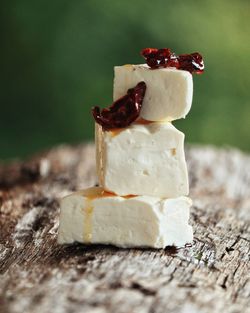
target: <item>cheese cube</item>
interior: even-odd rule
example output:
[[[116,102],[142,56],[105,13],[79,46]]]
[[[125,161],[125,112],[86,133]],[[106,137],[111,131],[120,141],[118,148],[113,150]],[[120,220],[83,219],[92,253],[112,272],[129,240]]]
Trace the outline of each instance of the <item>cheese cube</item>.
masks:
[[[191,107],[193,92],[193,84],[192,75],[187,71],[170,68],[151,69],[145,64],[140,65],[132,65],[116,66],[115,69],[114,88],[113,95],[114,101],[126,94],[128,89],[134,87],[138,82],[143,81],[147,84],[147,88],[142,107],[140,117],[146,120],[153,121],[158,121],[165,120],[170,121],[183,118],[187,115]]]
[[[174,198],[180,196],[187,195],[189,191],[188,176],[184,152],[184,134],[176,129],[171,123],[152,123],[143,124],[133,124],[128,127],[114,131],[103,131],[101,126],[96,123],[96,150],[97,172],[99,179],[99,184],[106,190],[121,196],[130,195],[145,195],[159,197],[167,197]]]
[[[61,202],[60,221],[58,240],[60,244],[69,244],[75,242],[79,242],[89,244],[110,244],[122,247],[143,247],[164,248],[167,246],[174,245],[179,247],[192,242],[193,238],[192,227],[188,225],[189,211],[192,201],[186,197],[181,197],[173,199],[161,199],[156,197],[138,196],[126,198],[112,195],[105,192],[100,188],[90,188],[90,189],[75,193],[63,198]]]

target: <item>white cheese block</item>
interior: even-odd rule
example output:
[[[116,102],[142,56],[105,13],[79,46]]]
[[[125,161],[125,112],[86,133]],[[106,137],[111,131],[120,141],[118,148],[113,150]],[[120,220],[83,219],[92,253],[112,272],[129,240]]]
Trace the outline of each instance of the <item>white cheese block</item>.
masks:
[[[96,152],[97,172],[99,180],[99,184],[106,190],[121,196],[132,195],[143,195],[174,198],[180,196],[188,195],[189,191],[188,176],[184,152],[184,134],[176,129],[171,123],[159,122],[153,122],[145,124],[133,124],[128,127],[114,131],[103,131],[101,126],[96,123]]]
[[[170,121],[183,118],[187,115],[191,107],[193,92],[193,83],[192,76],[188,71],[180,70],[173,68],[150,69],[146,64],[140,65],[132,65],[116,66],[114,70],[115,71],[113,97],[115,101],[126,94],[128,89],[134,87],[138,82],[143,81],[146,83],[147,87],[146,93],[144,98],[140,117],[146,120],[153,121],[158,121],[165,120]]]
[[[75,242],[90,244],[110,244],[122,247],[145,247],[162,248],[173,245],[179,247],[192,242],[193,238],[192,227],[188,225],[189,213],[189,209],[192,203],[191,199],[186,197],[182,197],[171,199],[161,199],[156,197],[138,196],[127,198],[115,196],[106,193],[101,189],[98,187],[69,195],[61,200],[60,222],[58,240],[59,244],[69,244]],[[96,192],[100,195],[94,196],[88,196],[88,193]]]

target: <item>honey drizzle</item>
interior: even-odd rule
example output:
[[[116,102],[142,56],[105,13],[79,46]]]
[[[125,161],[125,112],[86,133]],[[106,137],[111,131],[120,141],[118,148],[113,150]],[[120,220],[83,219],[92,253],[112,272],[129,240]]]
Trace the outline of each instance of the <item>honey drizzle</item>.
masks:
[[[84,210],[85,216],[84,221],[83,234],[83,238],[85,243],[91,243],[92,239],[92,219],[93,211],[92,200],[87,198],[86,201],[86,207]]]
[[[172,155],[175,156],[176,154],[176,148],[172,148],[174,149],[171,149]]]
[[[107,197],[111,197],[118,196],[114,194],[106,191],[103,188],[99,187],[93,187],[80,192],[79,193],[85,197],[86,197],[85,208],[83,209],[85,217],[84,219],[83,232],[83,238],[85,243],[91,243],[92,241],[92,229],[93,221],[92,223],[93,212],[94,208],[92,202],[94,199]],[[121,198],[128,199],[135,197],[135,195],[126,195],[128,196],[124,196]]]
[[[141,118],[137,120],[136,120],[134,124],[147,125],[153,123],[153,121],[146,120],[142,118]]]
[[[110,131],[109,131],[112,137],[114,137],[120,134],[124,129],[125,128],[116,128],[114,129]]]
[[[130,125],[147,125],[152,123],[154,122],[146,120],[144,119],[140,118],[138,119],[133,123]],[[112,137],[114,137],[118,135],[125,129],[127,128],[116,128],[108,131],[110,132],[110,133]]]
[[[84,196],[85,198],[84,216],[83,235],[83,239],[85,243],[91,243],[92,241],[92,237],[93,233],[92,230],[93,220],[92,222],[93,213],[94,209],[92,201],[95,199],[100,198],[115,197],[119,197],[115,194],[107,191],[100,187],[91,187],[93,188],[86,189],[83,191],[77,192],[80,194]],[[136,197],[135,195],[128,195],[121,197],[125,199],[130,199]]]

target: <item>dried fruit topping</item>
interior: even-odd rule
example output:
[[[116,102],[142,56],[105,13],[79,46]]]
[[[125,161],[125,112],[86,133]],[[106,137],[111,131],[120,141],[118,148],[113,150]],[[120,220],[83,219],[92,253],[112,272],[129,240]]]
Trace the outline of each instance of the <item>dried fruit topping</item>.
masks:
[[[146,48],[141,51],[141,55],[145,58],[147,65],[153,69],[168,67],[174,67],[178,69],[185,70],[189,71],[190,73],[194,73],[201,74],[204,70],[204,63],[202,57],[199,53],[185,54],[178,56],[174,53],[168,48],[159,49],[153,48]]]
[[[145,58],[148,65],[153,69],[154,69],[162,67],[176,67],[177,63],[177,58],[175,54],[171,52],[172,51],[168,48],[159,49],[153,48],[146,48],[141,51],[141,55]]]
[[[138,118],[141,110],[142,104],[146,90],[146,85],[143,81],[138,83],[135,87],[128,90],[126,95],[120,98],[113,103],[109,108],[105,108],[101,110],[97,106],[92,109],[92,113],[94,118],[95,118],[96,122],[102,126],[104,130],[111,130],[111,129],[127,127],[129,125]]]
[[[191,73],[195,73],[199,74],[203,73],[204,69],[204,64],[202,56],[197,52],[195,52],[195,53],[179,55],[178,57],[179,63],[179,69],[181,69],[189,71]]]

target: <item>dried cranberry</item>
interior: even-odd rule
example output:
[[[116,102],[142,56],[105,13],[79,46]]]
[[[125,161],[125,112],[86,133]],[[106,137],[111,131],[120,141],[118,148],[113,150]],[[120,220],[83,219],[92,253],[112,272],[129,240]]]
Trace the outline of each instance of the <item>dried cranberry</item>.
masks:
[[[190,54],[179,55],[178,60],[179,58],[179,69],[181,69],[189,71],[191,73],[195,73],[199,74],[203,73],[204,69],[204,64],[202,56],[197,52]]]
[[[169,48],[155,49],[157,48],[146,48],[141,51],[141,55],[145,58],[148,65],[150,67],[154,69],[162,67],[166,67],[173,66],[172,64],[175,64],[176,60],[176,57],[174,53],[173,54]]]
[[[201,74],[204,70],[204,63],[202,57],[199,53],[185,54],[177,56],[168,48],[159,49],[153,48],[146,48],[141,51],[141,55],[145,58],[146,62],[150,68],[155,69],[160,68],[171,67],[175,67],[175,68],[189,71],[190,73],[194,73]]]
[[[101,110],[97,106],[92,109],[92,113],[94,118],[95,118],[96,122],[102,126],[104,130],[111,130],[111,129],[127,127],[129,125],[138,118],[141,110],[142,104],[146,90],[146,85],[143,81],[138,83],[135,87],[128,90],[126,95],[115,101],[109,108],[105,108]]]
[[[152,56],[150,57],[156,56],[156,55],[158,51],[158,49],[154,48],[146,48],[141,51],[142,56],[144,56],[146,58]]]

